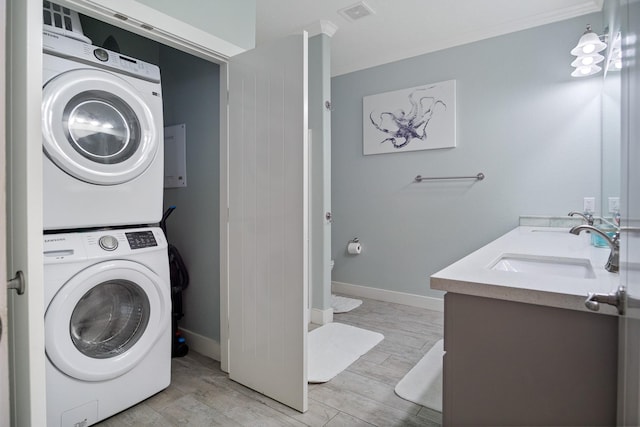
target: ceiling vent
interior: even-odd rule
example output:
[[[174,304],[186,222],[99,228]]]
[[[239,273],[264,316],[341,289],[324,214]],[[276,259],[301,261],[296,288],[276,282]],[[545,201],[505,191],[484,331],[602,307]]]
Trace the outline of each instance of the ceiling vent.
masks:
[[[375,13],[373,9],[363,1],[357,3],[343,9],[338,10],[338,13],[347,19],[347,20],[352,22],[366,17],[371,15]]]

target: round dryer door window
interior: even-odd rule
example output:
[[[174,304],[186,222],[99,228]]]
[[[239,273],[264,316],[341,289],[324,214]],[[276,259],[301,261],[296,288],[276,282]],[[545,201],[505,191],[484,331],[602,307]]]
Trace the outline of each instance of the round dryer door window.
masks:
[[[158,129],[147,102],[162,102],[150,95],[145,99],[139,91],[123,78],[108,72],[99,70],[84,69],[66,72],[47,82],[43,89],[42,117],[43,147],[47,156],[62,170],[80,180],[98,185],[116,185],[132,180],[144,172],[152,162],[161,144],[162,130]]]
[[[169,284],[143,265],[131,261],[117,260],[93,265],[72,277],[56,294],[47,308],[45,316],[45,341],[47,355],[56,368],[70,376],[85,381],[100,381],[115,378],[131,370],[142,360],[161,337],[170,335],[170,307]],[[170,339],[167,339],[167,351],[170,356]]]
[[[82,156],[97,163],[118,165],[135,155],[140,145],[141,134],[139,121],[133,110],[119,98],[103,91],[94,90],[81,93],[70,100],[63,111],[62,126],[65,132],[67,142]]]

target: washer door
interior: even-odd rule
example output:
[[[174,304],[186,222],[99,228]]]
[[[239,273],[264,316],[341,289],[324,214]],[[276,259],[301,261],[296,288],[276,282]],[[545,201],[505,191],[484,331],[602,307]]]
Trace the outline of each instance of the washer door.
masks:
[[[106,71],[86,69],[63,73],[47,82],[43,89],[42,115],[43,147],[46,154],[57,166],[70,175],[85,182],[101,185],[114,185],[130,181],[144,172],[152,162],[159,148],[158,133],[150,109],[134,87],[122,78]]]
[[[46,353],[53,364],[65,374],[83,381],[100,381],[116,378],[134,368],[148,353],[160,337],[170,333],[170,315],[169,284],[143,265],[131,261],[117,260],[93,265],[72,277],[55,295],[45,312],[45,337]]]

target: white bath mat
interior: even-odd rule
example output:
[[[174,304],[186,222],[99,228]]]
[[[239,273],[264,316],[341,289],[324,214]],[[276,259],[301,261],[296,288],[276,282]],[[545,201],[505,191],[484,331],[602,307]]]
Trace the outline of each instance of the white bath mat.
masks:
[[[362,304],[362,300],[348,298],[332,294],[331,297],[331,305],[334,314],[348,312],[356,308]]]
[[[403,378],[395,387],[396,394],[402,398],[437,411],[442,412],[442,378],[444,349],[443,344],[443,340],[439,340],[428,352]]]
[[[370,350],[384,338],[382,334],[335,322],[326,324],[308,333],[308,383],[322,383],[330,380]]]

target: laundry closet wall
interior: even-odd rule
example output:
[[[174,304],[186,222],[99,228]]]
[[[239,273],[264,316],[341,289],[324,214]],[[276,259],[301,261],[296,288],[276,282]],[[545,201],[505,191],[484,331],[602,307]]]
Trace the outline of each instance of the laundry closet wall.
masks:
[[[161,45],[160,55],[163,89],[165,126],[186,123],[187,188],[165,190],[164,207],[173,205],[177,207],[168,221],[168,238],[178,249],[183,257],[190,274],[190,286],[183,294],[183,309],[186,315],[179,323],[180,327],[191,332],[188,338],[195,339],[194,333],[203,337],[206,345],[220,342],[220,307],[219,194],[220,181],[219,156],[220,134],[219,120],[220,112],[219,77],[220,69],[218,65]],[[214,348],[206,349],[198,346],[199,351],[219,360],[219,351]]]
[[[187,141],[187,188],[167,189],[164,194],[164,208],[175,204],[176,209],[167,222],[169,241],[177,247],[187,266],[191,280],[189,288],[183,294],[183,309],[185,316],[179,323],[181,329],[188,330],[189,344],[194,344],[192,340],[198,340],[198,350],[212,357],[219,358],[220,327],[219,299],[219,131],[219,66],[121,29],[88,17],[82,17],[83,30],[95,45],[101,45],[110,34],[115,38],[123,54],[159,65],[161,72],[165,126],[184,123],[186,127]]]

